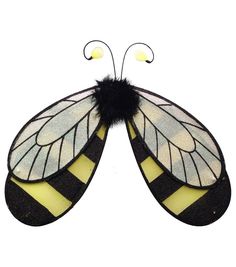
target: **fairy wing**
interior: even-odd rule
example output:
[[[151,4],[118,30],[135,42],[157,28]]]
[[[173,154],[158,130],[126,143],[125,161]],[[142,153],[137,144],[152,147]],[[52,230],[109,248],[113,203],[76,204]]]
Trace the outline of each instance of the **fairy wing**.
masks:
[[[93,100],[93,95],[95,87],[93,87],[65,98],[55,103],[44,110],[34,117],[24,126],[15,139],[10,149],[8,162],[10,173],[21,180],[34,181],[47,178],[64,169],[74,160],[80,155],[80,153],[89,141],[98,127],[101,125]]]
[[[213,185],[217,180],[221,179],[224,172],[224,161],[222,153],[217,143],[214,138],[204,125],[186,111],[170,101],[160,96],[145,90],[138,88],[134,88],[140,97],[140,103],[137,114],[133,118],[132,123],[136,132],[137,132],[150,152],[154,160],[173,177],[188,185],[199,187],[204,187]]]

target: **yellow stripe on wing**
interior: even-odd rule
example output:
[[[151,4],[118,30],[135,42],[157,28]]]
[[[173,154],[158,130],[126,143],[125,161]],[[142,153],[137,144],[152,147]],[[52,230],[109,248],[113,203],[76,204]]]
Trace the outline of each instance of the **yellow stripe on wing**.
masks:
[[[33,198],[43,206],[53,215],[57,217],[67,210],[72,204],[72,202],[70,201],[57,191],[50,185],[46,182],[45,181],[37,183],[27,183],[21,182],[11,177],[11,181],[15,183],[17,185]]]
[[[130,122],[128,122],[128,128],[130,135],[132,141],[136,136],[136,134]]]
[[[106,128],[105,125],[102,125],[98,131],[97,132],[97,136],[102,140],[104,140],[106,132]]]
[[[149,183],[150,183],[157,178],[164,172],[156,163],[153,159],[149,156],[140,164],[143,171]]]
[[[162,202],[166,207],[176,215],[178,215],[187,208],[199,199],[209,191],[206,189],[199,189],[191,188],[186,186],[182,186],[176,191],[167,198]]]
[[[72,165],[68,167],[68,171],[70,172],[81,181],[86,184],[91,176],[96,164],[90,159],[85,155],[83,153]],[[103,124],[99,129],[96,134],[101,140],[104,140],[106,133],[106,128]]]
[[[150,183],[157,178],[164,172],[149,155],[144,161],[140,163],[140,165],[149,183]],[[130,122],[128,122],[128,130],[130,134],[131,140],[135,139],[136,138],[136,134]]]
[[[88,181],[94,169],[95,165],[95,163],[86,156],[83,153],[68,169],[69,173],[70,172],[81,181],[86,184]]]

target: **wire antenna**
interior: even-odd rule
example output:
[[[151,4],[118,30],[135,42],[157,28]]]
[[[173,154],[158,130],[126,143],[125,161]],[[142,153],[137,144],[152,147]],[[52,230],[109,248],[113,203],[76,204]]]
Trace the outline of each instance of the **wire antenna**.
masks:
[[[83,52],[84,57],[88,60],[94,59],[91,56],[89,57],[86,56],[86,50],[87,46],[91,44],[92,43],[97,42],[101,43],[107,47],[111,55],[113,67],[115,79],[116,79],[117,75],[116,76],[116,71],[114,58],[111,48],[104,42],[100,40],[91,40],[93,41],[89,41],[84,47]]]
[[[121,72],[121,77],[120,75],[121,79],[122,79],[124,67],[124,65],[127,53],[130,49],[132,47],[138,45],[143,45],[145,46],[151,51],[152,55],[152,59],[150,60],[145,60],[145,62],[150,64],[151,63],[154,61],[154,53],[150,46],[144,43],[140,42],[136,42],[136,43],[131,44],[126,50],[124,54],[122,63]]]

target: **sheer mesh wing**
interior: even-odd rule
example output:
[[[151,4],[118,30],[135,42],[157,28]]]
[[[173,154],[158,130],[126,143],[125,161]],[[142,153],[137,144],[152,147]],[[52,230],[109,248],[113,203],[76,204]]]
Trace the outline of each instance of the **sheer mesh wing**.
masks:
[[[215,183],[222,175],[224,167],[224,160],[220,149],[215,140],[208,130],[197,120],[187,112],[170,101],[148,91],[137,88],[135,89],[140,96],[141,101],[138,109],[138,113],[134,116],[133,121],[135,128],[154,157],[160,164],[176,178],[187,184],[199,187],[209,186]]]
[[[72,160],[78,156],[95,131],[99,124],[99,119],[96,113],[95,105],[92,100],[92,95],[95,88],[91,88],[68,97],[52,105],[37,115],[24,126],[15,139],[9,153],[9,169],[12,174],[20,179],[24,180],[33,181],[43,179],[53,175],[67,166]]]

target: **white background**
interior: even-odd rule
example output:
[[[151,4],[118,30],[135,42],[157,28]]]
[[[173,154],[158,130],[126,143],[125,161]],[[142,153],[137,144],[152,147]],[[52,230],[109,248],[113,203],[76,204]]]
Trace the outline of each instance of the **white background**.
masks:
[[[93,181],[82,199],[66,216],[51,225],[36,228],[23,225],[13,218],[5,205],[4,192],[5,178],[7,174],[6,161],[9,147],[17,132],[28,119],[48,105],[65,96],[93,85],[96,78],[101,78],[112,71],[108,51],[102,61],[87,62],[82,55],[83,45],[89,40],[99,38],[109,43],[115,55],[118,69],[120,69],[121,57],[128,45],[136,41],[145,41],[155,50],[156,60],[150,65],[135,61],[131,52],[127,58],[125,73],[134,84],[156,92],[172,100],[185,108],[197,117],[212,131],[223,150],[233,189],[236,185],[235,174],[235,135],[236,43],[235,31],[236,23],[236,10],[235,1],[222,0],[174,1],[137,1],[108,1],[104,0],[96,1],[16,1],[2,0],[0,6],[0,120],[1,124],[0,149],[1,190],[0,199],[0,266],[35,266],[100,266],[104,267],[137,266],[235,266],[236,262],[235,250],[236,230],[236,206],[234,194],[229,209],[219,221],[207,227],[193,227],[182,223],[173,218],[160,207],[147,188],[134,159],[124,125],[118,126],[110,131],[102,159]]]

